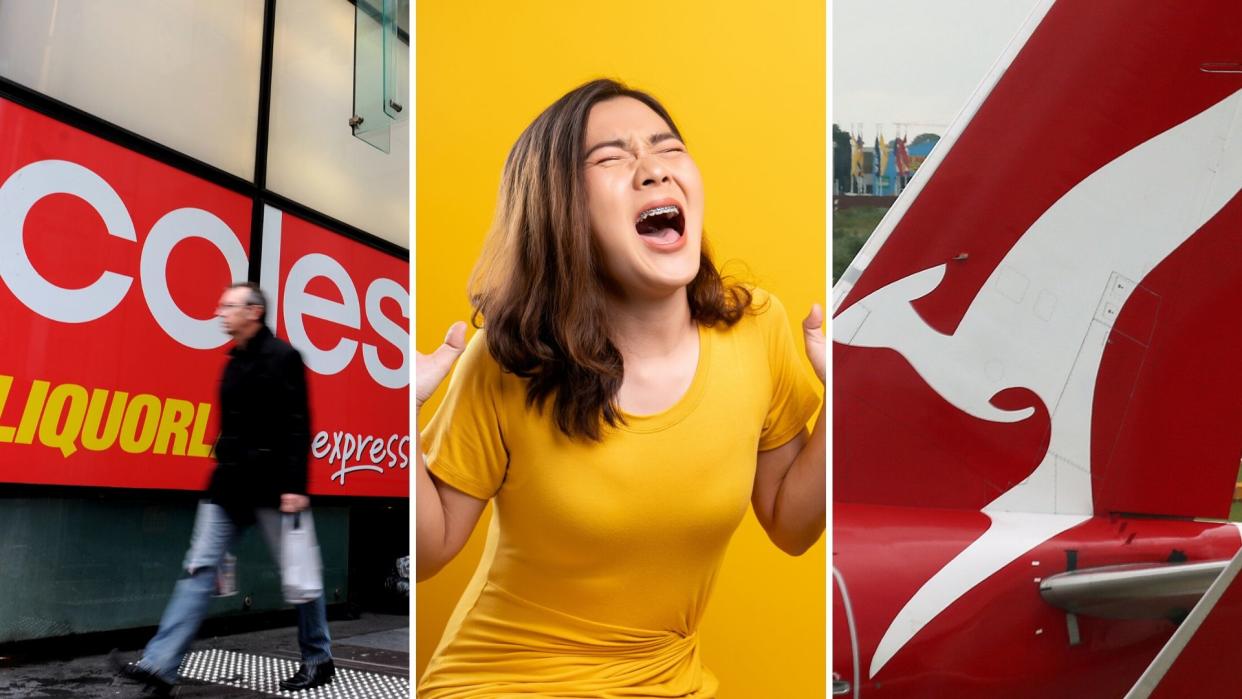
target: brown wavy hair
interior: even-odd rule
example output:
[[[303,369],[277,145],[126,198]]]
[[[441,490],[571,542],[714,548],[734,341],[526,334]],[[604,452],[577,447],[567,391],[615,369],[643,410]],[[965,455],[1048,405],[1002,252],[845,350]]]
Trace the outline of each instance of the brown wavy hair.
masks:
[[[484,318],[489,351],[503,369],[527,380],[526,403],[542,410],[550,397],[556,426],[568,437],[600,441],[604,422],[613,427],[623,421],[615,398],[623,380],[623,358],[609,335],[602,264],[592,239],[584,174],[584,137],[589,112],[596,103],[619,97],[636,98],[660,116],[676,136],[682,136],[665,108],[654,98],[612,79],[591,80],[558,99],[524,130],[509,153],[504,166],[495,217],[469,284],[476,328]],[[691,318],[701,325],[735,324],[751,305],[751,291],[738,284],[726,284],[712,262],[704,240],[697,274],[687,287]]]

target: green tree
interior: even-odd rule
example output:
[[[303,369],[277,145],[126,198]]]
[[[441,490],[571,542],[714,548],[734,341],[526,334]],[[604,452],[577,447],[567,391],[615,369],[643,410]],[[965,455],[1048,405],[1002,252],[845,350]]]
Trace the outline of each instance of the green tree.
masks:
[[[850,137],[848,133],[840,129],[838,125],[833,123],[832,145],[834,192],[844,192],[849,190],[851,151]]]

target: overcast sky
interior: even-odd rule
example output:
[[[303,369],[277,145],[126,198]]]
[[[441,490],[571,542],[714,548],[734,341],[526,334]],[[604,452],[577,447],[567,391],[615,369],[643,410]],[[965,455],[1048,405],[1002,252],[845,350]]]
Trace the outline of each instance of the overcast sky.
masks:
[[[861,121],[866,142],[871,143],[878,121],[887,140],[897,136],[895,123],[907,123],[910,137],[929,131],[942,134],[1022,24],[1038,0],[832,0],[833,24],[831,41],[833,84],[832,121],[847,130]]]

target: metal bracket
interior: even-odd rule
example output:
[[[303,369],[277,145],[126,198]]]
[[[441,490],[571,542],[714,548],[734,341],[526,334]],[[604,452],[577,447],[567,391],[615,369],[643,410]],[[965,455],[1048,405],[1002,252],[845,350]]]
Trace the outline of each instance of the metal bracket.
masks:
[[[1242,62],[1210,62],[1201,64],[1200,68],[1201,72],[1210,73],[1242,73]]]
[[[1080,645],[1081,641],[1077,615],[1072,613],[1067,613],[1066,617],[1069,642],[1070,647]]]

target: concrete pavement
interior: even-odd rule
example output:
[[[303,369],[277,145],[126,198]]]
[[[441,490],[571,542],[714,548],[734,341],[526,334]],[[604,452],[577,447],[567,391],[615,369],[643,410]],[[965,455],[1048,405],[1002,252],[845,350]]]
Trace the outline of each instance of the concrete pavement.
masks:
[[[329,621],[337,676],[330,686],[294,693],[281,691],[277,683],[297,670],[299,656],[292,613],[274,620],[287,623],[278,628],[236,631],[236,620],[208,620],[181,668],[182,680],[172,695],[180,698],[245,699],[270,696],[315,698],[354,697],[369,699],[405,699],[411,696],[409,677],[409,616],[364,614],[361,618]],[[154,629],[44,641],[0,648],[0,698],[99,698],[123,699],[151,696],[139,686],[113,675],[107,659],[108,647],[119,646],[124,660],[134,660]]]

